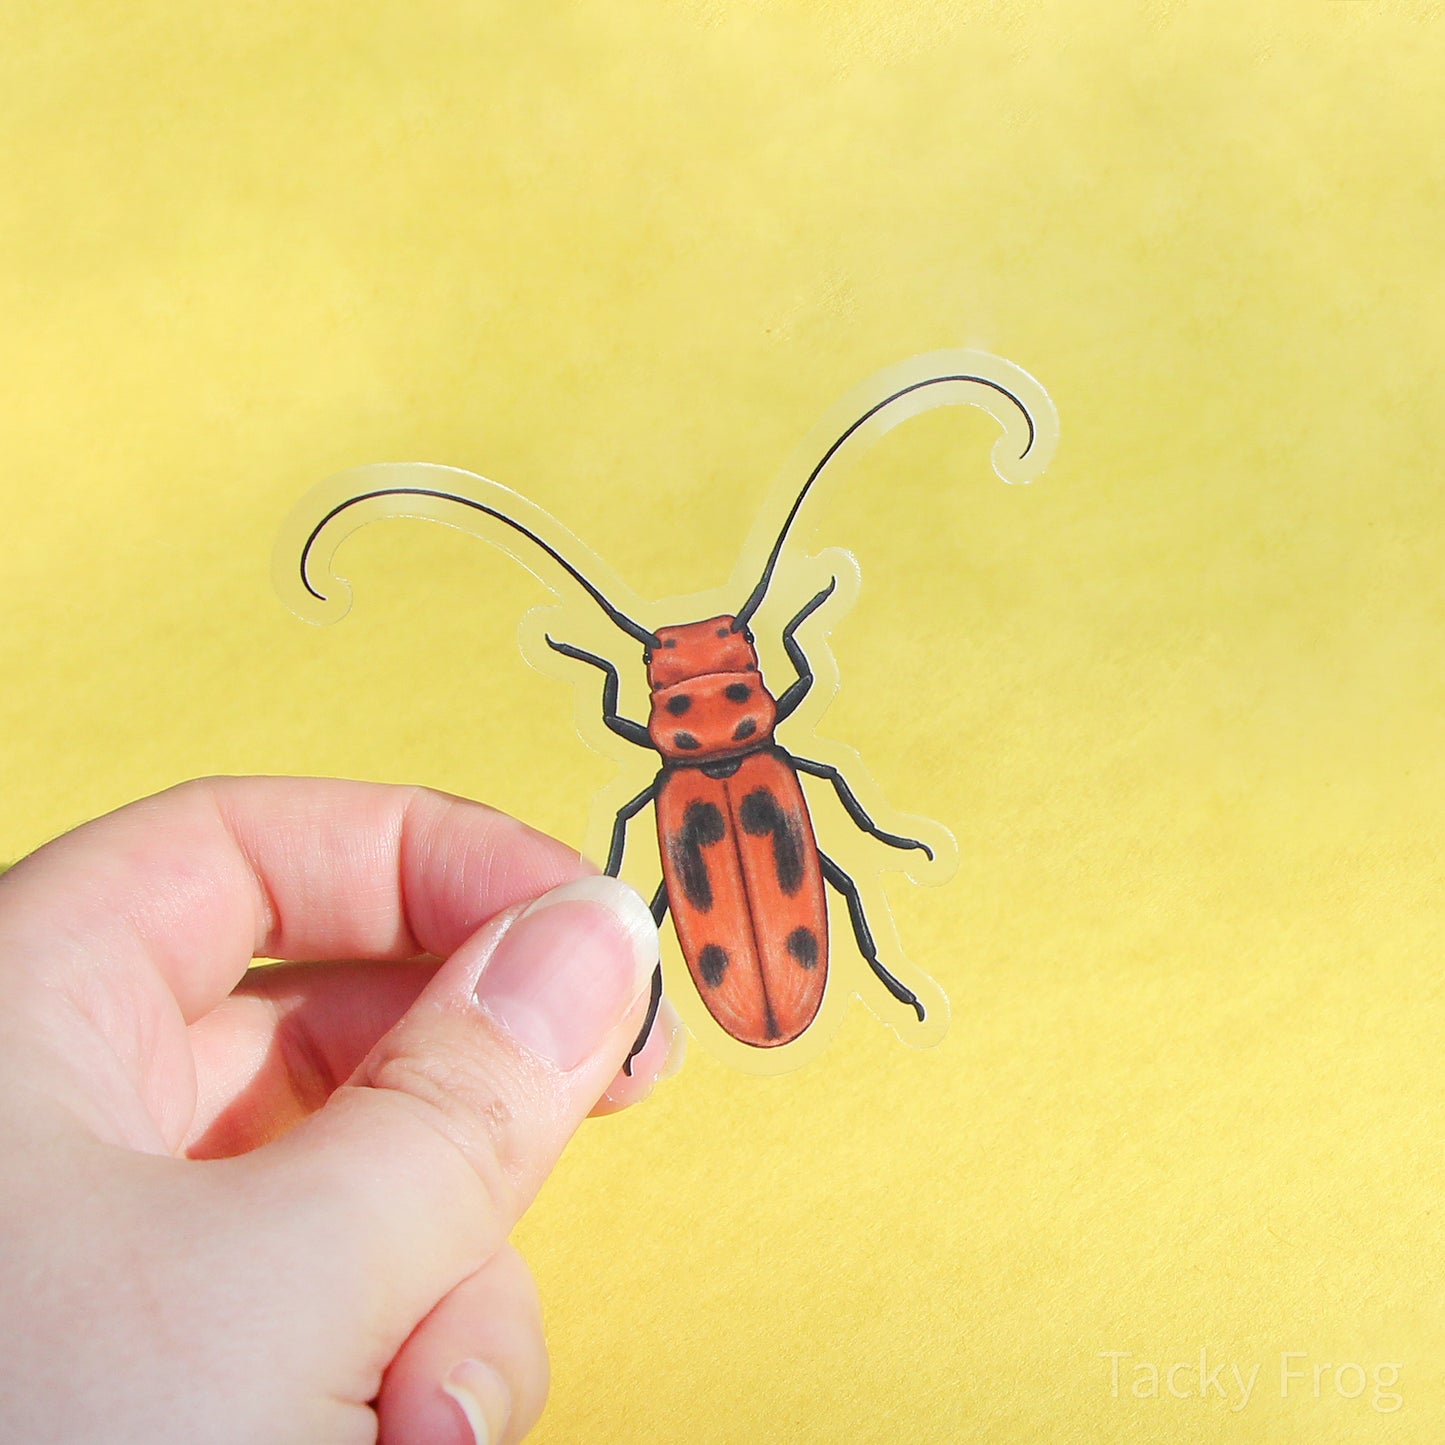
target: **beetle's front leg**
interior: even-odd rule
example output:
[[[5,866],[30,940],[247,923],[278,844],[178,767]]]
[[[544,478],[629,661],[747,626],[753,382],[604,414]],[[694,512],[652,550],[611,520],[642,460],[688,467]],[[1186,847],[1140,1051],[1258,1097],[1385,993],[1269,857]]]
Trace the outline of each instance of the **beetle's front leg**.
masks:
[[[935,857],[932,849],[922,841],[888,833],[875,824],[837,768],[831,765],[791,756],[791,761],[796,770],[829,781],[833,786],[844,808],[854,823],[863,831],[890,846],[901,849],[915,849],[923,851],[930,861]]]
[[[828,883],[844,897],[859,950],[873,972],[895,998],[913,1008],[920,1022],[925,1019],[925,1009],[920,1000],[878,960],[875,943],[863,909],[861,898],[856,883],[827,855],[820,853],[819,858],[824,876]]]
[[[798,674],[797,680],[788,687],[777,701],[777,721],[782,721],[792,714],[808,694],[815,680],[808,660],[795,636],[798,627],[820,607],[835,590],[837,583],[834,577],[826,587],[810,600],[786,626],[782,633],[782,642],[786,653]]]
[[[630,742],[643,747],[651,746],[646,726],[632,719],[621,717],[617,711],[620,684],[617,670],[609,661],[568,643],[555,641],[549,634],[544,639],[553,650],[566,657],[585,662],[601,670],[604,674],[603,695],[603,720],[610,730]]]

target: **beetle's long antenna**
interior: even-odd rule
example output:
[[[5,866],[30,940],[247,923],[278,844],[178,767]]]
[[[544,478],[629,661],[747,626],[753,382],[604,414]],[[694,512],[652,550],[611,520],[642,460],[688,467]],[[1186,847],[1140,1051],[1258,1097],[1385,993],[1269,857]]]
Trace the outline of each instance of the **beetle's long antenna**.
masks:
[[[301,581],[307,592],[321,602],[327,599],[313,587],[308,574],[308,565],[312,548],[321,533],[331,521],[350,507],[377,498],[399,496],[418,496],[453,502],[481,513],[501,522],[534,543],[573,578],[619,628],[647,647],[658,646],[658,640],[654,634],[624,614],[607,599],[592,582],[543,538],[504,512],[465,495],[434,488],[397,486],[377,489],[352,496],[332,507],[312,528],[301,550],[299,564]]]
[[[1019,459],[1026,458],[1034,445],[1037,433],[1034,417],[1023,400],[1002,383],[984,375],[956,373],[929,377],[903,386],[872,406],[846,428],[828,448],[806,479],[785,519],[757,584],[736,615],[733,631],[742,631],[764,598],[789,531],[813,484],[832,459],[856,432],[881,412],[901,399],[929,387],[951,383],[975,383],[1001,395],[1016,406],[1028,425],[1028,440]]]

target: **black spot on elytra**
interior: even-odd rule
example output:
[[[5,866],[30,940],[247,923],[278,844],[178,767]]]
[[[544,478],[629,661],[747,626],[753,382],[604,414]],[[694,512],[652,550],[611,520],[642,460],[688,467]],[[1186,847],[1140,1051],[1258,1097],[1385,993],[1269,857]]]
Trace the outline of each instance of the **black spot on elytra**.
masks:
[[[707,944],[701,951],[698,958],[699,970],[705,983],[714,988],[720,985],[729,960],[727,953],[722,947],[714,944]]]
[[[743,718],[734,729],[732,736],[734,741],[743,741],[750,737],[756,732],[757,726],[756,721],[751,718]]]
[[[713,903],[713,892],[703,850],[721,841],[726,833],[722,811],[712,802],[694,801],[685,808],[681,827],[672,844],[673,857],[680,870],[683,890],[689,904],[701,912],[709,912]]]
[[[725,696],[731,701],[738,703],[746,702],[751,695],[752,689],[747,683],[739,683],[728,684],[725,690]]]
[[[744,797],[739,810],[739,818],[745,832],[752,836],[771,835],[774,863],[780,888],[788,896],[796,894],[802,886],[804,870],[800,833],[795,822],[780,806],[772,793],[765,789],[759,789]]]
[[[669,712],[675,716],[680,716],[688,711],[692,704],[692,698],[688,695],[678,695],[671,698],[666,705]]]
[[[788,952],[805,970],[816,967],[819,955],[818,940],[813,931],[806,927],[798,927],[791,932],[786,941]]]
[[[716,635],[719,639],[728,637],[730,633],[730,628],[723,626],[725,627],[719,627],[716,631]]]
[[[661,645],[665,648],[675,648],[677,644],[677,638],[668,638],[663,640]]]
[[[680,731],[674,735],[674,745],[678,748],[684,750],[698,750],[702,745],[695,736],[688,732]]]

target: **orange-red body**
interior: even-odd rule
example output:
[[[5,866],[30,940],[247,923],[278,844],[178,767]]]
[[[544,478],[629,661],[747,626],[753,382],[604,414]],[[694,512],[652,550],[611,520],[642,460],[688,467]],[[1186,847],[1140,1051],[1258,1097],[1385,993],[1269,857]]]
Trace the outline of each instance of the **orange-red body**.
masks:
[[[656,786],[655,806],[665,887],[682,951],[699,993],[712,1016],[733,1037],[760,1048],[786,1044],[810,1025],[821,1003],[827,976],[827,914],[817,847],[802,790],[788,756],[772,742],[777,704],[764,685],[751,637],[727,615],[659,630],[647,657],[651,700],[647,735],[666,763]]]
[[[657,817],[663,879],[651,904],[658,925],[670,909],[692,979],[711,1014],[732,1037],[759,1048],[785,1045],[805,1032],[819,1011],[827,982],[828,946],[825,883],[843,898],[861,957],[892,997],[925,1019],[925,1003],[880,960],[856,882],[817,846],[798,774],[826,780],[854,825],[886,846],[935,856],[926,842],[880,829],[834,765],[790,754],[774,741],[774,728],[798,708],[816,681],[796,632],[836,590],[834,577],[786,623],[780,640],[797,676],[776,698],[765,688],[748,624],[766,597],[791,529],[814,484],[852,436],[893,405],[935,387],[967,388],[961,397],[995,410],[999,396],[1011,400],[1028,432],[1019,463],[1028,459],[1039,432],[1025,399],[988,373],[949,367],[936,374],[901,378],[839,433],[803,482],[783,520],[756,583],[733,614],[654,631],[621,611],[551,539],[564,533],[554,522],[537,532],[489,492],[487,499],[428,485],[385,481],[332,505],[312,528],[299,553],[299,580],[311,598],[327,601],[308,572],[313,548],[334,519],[355,505],[391,498],[427,499],[424,516],[440,501],[481,516],[523,538],[572,580],[623,633],[643,645],[652,699],[647,725],[618,713],[620,675],[611,660],[548,635],[548,647],[601,673],[604,724],[628,743],[657,750],[664,764],[660,776],[617,811],[605,871],[618,877],[624,861],[628,822],[650,803]],[[650,1035],[662,997],[661,963],[654,971],[649,1009],[624,1068],[628,1070]]]

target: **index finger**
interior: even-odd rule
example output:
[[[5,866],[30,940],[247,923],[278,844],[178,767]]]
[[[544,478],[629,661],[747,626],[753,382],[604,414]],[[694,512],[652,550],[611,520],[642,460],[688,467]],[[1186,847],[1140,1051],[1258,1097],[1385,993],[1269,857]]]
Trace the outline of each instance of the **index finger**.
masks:
[[[566,846],[493,809],[425,788],[323,779],[216,778],[187,783],[109,814],[57,839],[11,869],[0,884],[0,962],[48,987],[95,989],[96,959],[104,959],[108,981],[132,985],[135,998],[155,1001],[155,984],[162,984],[188,1023],[208,1012],[232,990],[255,955],[307,962],[336,957],[399,959],[430,953],[444,958],[494,914],[596,870]]]

